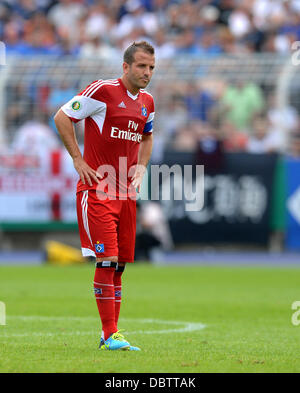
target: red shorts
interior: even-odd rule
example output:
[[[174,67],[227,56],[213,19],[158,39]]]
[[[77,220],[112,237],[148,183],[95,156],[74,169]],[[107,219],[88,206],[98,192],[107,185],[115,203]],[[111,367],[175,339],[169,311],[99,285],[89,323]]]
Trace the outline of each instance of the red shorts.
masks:
[[[95,190],[85,190],[77,193],[77,211],[79,231],[81,242],[83,256],[94,256],[98,258],[117,256],[119,262],[134,262],[134,258],[136,231],[136,201],[129,198],[125,200],[109,200],[111,199],[102,200],[98,199]]]

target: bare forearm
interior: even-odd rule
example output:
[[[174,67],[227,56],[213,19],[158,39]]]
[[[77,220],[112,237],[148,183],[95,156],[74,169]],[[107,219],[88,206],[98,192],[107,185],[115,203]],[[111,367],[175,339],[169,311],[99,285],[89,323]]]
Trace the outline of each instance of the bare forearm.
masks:
[[[151,135],[147,136],[144,136],[142,141],[140,145],[138,157],[138,165],[142,165],[146,167],[150,159],[152,151],[153,143],[153,136]]]
[[[78,144],[76,137],[74,126],[72,122],[64,112],[60,109],[56,114],[54,118],[55,123],[58,131],[63,142],[67,150],[73,159],[74,160],[78,158],[82,158],[82,156]]]
[[[64,112],[60,109],[56,114],[54,118],[55,123],[61,138],[66,148],[71,156],[73,160],[74,167],[78,173],[80,177],[83,184],[86,184],[86,181],[91,187],[93,184],[93,180],[95,183],[99,183],[98,177],[100,177],[98,173],[85,162],[80,151],[76,137],[75,130],[72,122]]]
[[[134,188],[138,188],[137,189],[140,193],[141,185],[146,168],[151,156],[152,150],[153,139],[152,135],[144,135],[142,141],[140,145],[138,157],[138,162],[136,167],[135,172],[132,178],[132,183],[131,183]]]

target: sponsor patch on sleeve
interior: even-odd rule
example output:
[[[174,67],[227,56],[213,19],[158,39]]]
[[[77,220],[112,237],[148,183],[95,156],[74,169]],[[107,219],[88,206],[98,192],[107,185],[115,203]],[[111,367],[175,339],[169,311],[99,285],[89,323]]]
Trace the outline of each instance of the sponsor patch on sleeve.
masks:
[[[79,101],[75,101],[73,102],[72,102],[71,106],[74,111],[75,109],[75,111],[80,109],[81,105]]]

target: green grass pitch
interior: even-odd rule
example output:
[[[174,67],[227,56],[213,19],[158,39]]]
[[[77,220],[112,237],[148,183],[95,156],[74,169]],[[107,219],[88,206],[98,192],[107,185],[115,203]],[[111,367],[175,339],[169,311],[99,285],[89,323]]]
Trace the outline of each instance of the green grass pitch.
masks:
[[[0,372],[97,372],[101,373],[118,372],[124,373],[153,372],[195,373],[209,372],[300,372],[299,342],[300,326],[294,326],[291,321],[293,311],[291,307],[293,302],[300,299],[300,268],[244,267],[162,267],[143,264],[127,266],[123,278],[123,300],[119,328],[125,328],[125,335],[132,344],[142,347],[142,352],[98,351],[100,325],[92,288],[94,265],[83,266],[61,267],[50,266],[34,267],[0,267],[0,300],[6,304],[6,326],[0,326]]]

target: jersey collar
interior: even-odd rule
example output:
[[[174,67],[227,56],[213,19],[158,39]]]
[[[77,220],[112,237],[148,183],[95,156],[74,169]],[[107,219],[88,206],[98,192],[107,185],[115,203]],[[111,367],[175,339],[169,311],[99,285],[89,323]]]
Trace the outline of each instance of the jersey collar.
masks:
[[[127,93],[127,94],[132,100],[136,100],[138,98],[139,94],[138,92],[136,95],[134,95],[127,90],[124,84],[121,79],[120,77],[118,80],[123,88]]]

